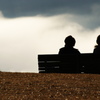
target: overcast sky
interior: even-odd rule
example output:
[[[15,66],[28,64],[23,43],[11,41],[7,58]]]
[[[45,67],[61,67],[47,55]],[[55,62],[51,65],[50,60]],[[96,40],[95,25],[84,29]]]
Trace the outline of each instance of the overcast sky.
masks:
[[[85,26],[84,27],[90,28],[94,28],[99,26],[100,20],[99,22],[100,10],[99,12],[100,6],[100,1],[98,0],[27,0],[29,1],[25,0],[9,0],[11,1],[5,0],[0,0],[0,9],[5,17],[12,18],[16,17],[29,16],[42,15],[47,16],[51,16],[59,14],[70,14],[74,15],[74,19],[73,17],[72,20],[76,21],[80,24]]]
[[[66,36],[71,35],[75,37],[77,42],[74,48],[78,48],[81,53],[92,52],[93,52],[94,47],[96,38],[100,33],[100,22],[99,18],[100,14],[100,1],[98,0],[0,0],[0,47],[1,45],[0,54],[0,70],[7,71],[20,71],[33,72],[37,72],[38,70],[38,66],[37,55],[40,54],[53,54],[51,53],[57,54],[59,50],[63,45],[64,47],[64,42],[63,42]]]

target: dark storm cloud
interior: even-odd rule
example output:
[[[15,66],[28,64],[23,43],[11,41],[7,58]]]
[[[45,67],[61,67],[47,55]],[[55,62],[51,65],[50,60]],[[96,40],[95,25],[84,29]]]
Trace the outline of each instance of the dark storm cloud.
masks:
[[[0,12],[1,10],[4,16],[5,17],[10,18],[26,16],[33,16],[37,15],[50,16],[60,14],[71,14],[75,16],[72,20],[71,18],[71,20],[76,22],[80,24],[85,27],[91,28],[91,29],[99,27],[99,23],[100,23],[98,15],[99,17],[100,15],[99,11],[100,7],[99,8],[100,4],[100,0],[0,0]],[[96,12],[98,13],[95,13]]]
[[[28,16],[41,14],[46,15],[51,15],[65,13],[69,13],[82,14],[91,13],[91,8],[90,10],[91,5],[93,5],[95,3],[100,3],[100,1],[98,0],[0,0],[0,9],[3,13],[5,17],[13,17]]]

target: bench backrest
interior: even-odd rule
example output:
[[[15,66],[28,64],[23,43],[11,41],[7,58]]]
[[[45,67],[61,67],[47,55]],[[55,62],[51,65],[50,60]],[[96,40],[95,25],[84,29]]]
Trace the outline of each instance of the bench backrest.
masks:
[[[100,55],[88,54],[72,55],[60,55],[54,54],[52,55],[38,55],[38,61],[39,69],[39,73],[83,73],[81,72],[88,73],[100,73]]]

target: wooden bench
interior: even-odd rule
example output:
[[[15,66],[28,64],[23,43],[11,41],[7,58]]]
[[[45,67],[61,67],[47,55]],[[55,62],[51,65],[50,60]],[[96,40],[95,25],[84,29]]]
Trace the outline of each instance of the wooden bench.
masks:
[[[95,55],[91,53],[87,53],[89,54],[72,55],[59,55],[55,54],[47,55],[38,55],[38,61],[39,69],[39,73],[88,73],[99,74],[100,72],[100,55]]]

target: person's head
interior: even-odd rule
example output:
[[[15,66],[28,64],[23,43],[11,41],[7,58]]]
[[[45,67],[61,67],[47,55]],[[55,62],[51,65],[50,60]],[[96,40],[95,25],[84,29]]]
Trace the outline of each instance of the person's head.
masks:
[[[66,36],[64,43],[65,41],[65,45],[69,47],[73,47],[75,45],[76,41],[71,35],[67,37]]]
[[[96,41],[99,46],[100,44],[100,35],[98,36]]]

